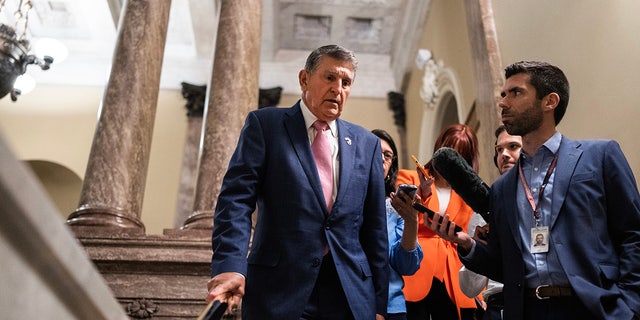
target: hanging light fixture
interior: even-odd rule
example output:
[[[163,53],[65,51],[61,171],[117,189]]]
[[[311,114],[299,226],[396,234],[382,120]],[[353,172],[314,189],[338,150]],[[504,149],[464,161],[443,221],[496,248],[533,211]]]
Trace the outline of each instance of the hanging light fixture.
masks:
[[[21,93],[19,89],[13,88],[17,77],[25,73],[28,65],[33,64],[40,66],[42,70],[48,70],[54,59],[50,56],[45,56],[41,59],[34,55],[28,53],[31,49],[29,41],[26,36],[28,25],[29,12],[32,7],[31,1],[20,0],[18,8],[15,13],[15,27],[0,22],[0,99],[10,93],[12,102],[17,100],[17,96]],[[6,0],[0,0],[0,13],[4,10]]]

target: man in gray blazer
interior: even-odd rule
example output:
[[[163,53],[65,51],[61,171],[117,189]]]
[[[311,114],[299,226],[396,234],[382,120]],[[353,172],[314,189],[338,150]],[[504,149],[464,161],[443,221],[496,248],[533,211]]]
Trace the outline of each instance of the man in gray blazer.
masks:
[[[355,75],[357,63],[353,54],[340,46],[331,45],[318,48],[309,55],[305,67],[298,75],[303,97],[292,108],[265,108],[249,113],[223,182],[214,215],[212,271],[207,300],[225,300],[231,309],[242,299],[242,319],[381,319],[386,313],[388,285],[388,256],[382,154],[379,139],[367,130],[339,118],[350,92]],[[330,182],[323,187],[312,146],[322,133],[328,140]],[[257,204],[259,210],[251,250],[247,257],[252,215]],[[325,122],[327,129],[315,129],[315,121]]]
[[[506,79],[498,106],[502,109],[502,120],[509,134],[522,136],[523,146],[517,166],[501,177],[491,188],[492,217],[488,245],[474,241],[462,231],[454,235],[453,227],[446,228],[447,216],[441,226],[433,221],[429,226],[444,238],[457,243],[461,259],[467,268],[504,283],[504,319],[637,319],[640,314],[640,197],[634,176],[618,143],[610,140],[572,140],[555,131],[566,110],[569,98],[569,85],[564,73],[558,68],[545,62],[523,61],[506,67]],[[542,233],[546,243],[543,247],[535,246],[535,237]]]

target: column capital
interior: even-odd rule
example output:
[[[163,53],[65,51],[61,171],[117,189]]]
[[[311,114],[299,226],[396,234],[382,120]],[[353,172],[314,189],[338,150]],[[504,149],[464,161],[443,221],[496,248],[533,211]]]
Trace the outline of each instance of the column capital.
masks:
[[[187,117],[202,117],[204,112],[207,87],[206,85],[196,85],[185,82],[181,82],[182,88],[181,92],[183,97],[188,101],[185,106],[187,110]]]
[[[264,88],[266,89],[260,88],[259,91],[259,97],[258,108],[260,109],[266,107],[275,107],[279,104],[281,97],[282,92],[284,87],[278,86],[271,88]]]

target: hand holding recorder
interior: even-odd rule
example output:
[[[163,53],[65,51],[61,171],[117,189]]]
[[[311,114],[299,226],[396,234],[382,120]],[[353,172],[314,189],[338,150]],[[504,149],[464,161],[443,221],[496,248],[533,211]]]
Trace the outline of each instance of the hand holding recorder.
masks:
[[[438,215],[437,216],[438,221],[437,223],[439,227],[444,221],[443,216],[439,214],[438,214],[426,207],[419,203],[414,203],[413,206],[415,209],[422,213],[424,213],[427,219],[426,220],[430,221],[434,219],[434,216]],[[463,231],[461,227],[457,225],[455,225],[454,232],[455,233],[462,231]],[[448,229],[451,222],[449,221],[448,220],[446,228]],[[428,226],[429,223],[425,222],[426,225]]]
[[[410,155],[415,164],[417,169],[420,182],[419,189],[420,190],[419,195],[423,198],[428,198],[431,194],[431,186],[434,182],[434,178],[418,160],[414,155]]]
[[[429,174],[424,167],[418,160],[414,155],[411,155],[412,160],[413,160],[416,165],[417,169],[426,177],[424,178],[430,178],[430,176]]]
[[[412,206],[416,198],[417,186],[413,185],[405,184],[399,184],[395,192],[391,194],[391,203],[394,208],[403,219],[417,219],[417,214]],[[401,196],[401,191],[407,196]],[[419,195],[416,200],[419,201]]]
[[[431,184],[433,183],[434,179],[423,166],[414,155],[410,155],[412,159],[416,165],[418,172],[422,174],[421,181],[421,193],[427,197],[431,192]],[[436,213],[428,208],[419,203],[414,203],[413,206],[414,208],[425,215],[425,225],[428,225],[433,220]],[[440,216],[437,219],[437,225],[440,226],[443,222],[443,216],[439,214],[436,215]],[[461,227],[456,225],[454,229],[454,234],[463,231]],[[451,222],[447,222],[446,229],[449,229]],[[425,185],[423,187],[422,179],[424,178]],[[428,191],[424,190],[425,186]]]
[[[404,184],[400,184],[397,188],[395,193],[398,194],[400,190],[401,191],[402,191],[413,200],[414,197],[418,188],[418,187],[414,185]]]
[[[449,221],[449,215],[445,214],[444,216],[439,213],[435,213],[427,208],[424,209],[431,211],[426,214],[433,218],[425,220],[425,225],[444,240],[456,243],[460,247],[461,247],[467,251],[470,251],[473,245],[474,240],[457,225],[453,224],[452,228],[452,221]]]

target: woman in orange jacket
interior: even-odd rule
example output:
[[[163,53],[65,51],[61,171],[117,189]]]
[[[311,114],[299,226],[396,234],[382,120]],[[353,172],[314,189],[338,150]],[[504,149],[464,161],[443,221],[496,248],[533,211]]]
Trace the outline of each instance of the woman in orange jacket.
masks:
[[[418,240],[424,252],[424,258],[418,271],[413,275],[404,277],[405,286],[403,290],[407,303],[407,320],[421,320],[430,319],[434,320],[471,319],[476,305],[475,300],[464,295],[459,286],[458,272],[462,264],[458,257],[455,244],[451,242],[443,240],[424,225],[424,218],[421,214],[419,218]],[[446,212],[456,224],[463,227],[467,226],[473,211],[451,188],[445,179],[440,176],[433,168],[430,161],[426,166],[428,177],[419,170],[400,170],[397,180],[398,184],[403,183],[419,185],[419,194],[423,205],[436,212]],[[469,126],[461,124],[455,124],[445,128],[438,137],[434,146],[434,152],[442,147],[450,147],[457,151],[469,164],[476,172],[479,166],[478,161],[479,155],[477,138]],[[399,197],[395,201],[402,201]]]

